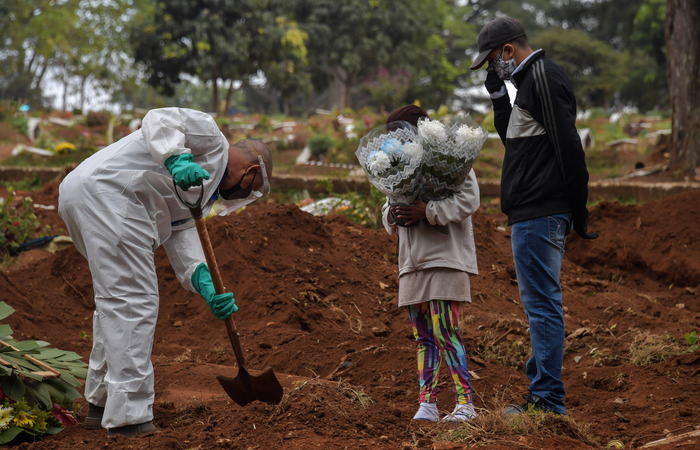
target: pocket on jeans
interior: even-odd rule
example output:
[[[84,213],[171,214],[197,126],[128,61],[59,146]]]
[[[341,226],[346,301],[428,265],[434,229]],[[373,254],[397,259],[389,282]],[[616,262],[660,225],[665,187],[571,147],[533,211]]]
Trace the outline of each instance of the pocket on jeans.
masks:
[[[561,251],[564,251],[565,242],[569,227],[570,227],[570,222],[569,215],[562,214],[558,215],[548,216],[548,237],[550,242],[560,248]]]

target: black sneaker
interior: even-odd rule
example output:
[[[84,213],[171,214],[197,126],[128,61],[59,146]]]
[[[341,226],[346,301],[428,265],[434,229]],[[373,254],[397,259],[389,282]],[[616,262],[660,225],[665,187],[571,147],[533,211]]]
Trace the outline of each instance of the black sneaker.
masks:
[[[87,415],[83,424],[83,428],[88,429],[102,429],[101,422],[103,417],[104,411],[104,407],[101,407],[88,403],[89,407]]]
[[[521,404],[517,404],[513,403],[508,405],[504,408],[503,414],[506,416],[516,415],[533,411],[550,412],[561,415],[562,413],[555,411],[546,404],[543,399],[533,394],[529,393],[523,396],[525,403]]]
[[[143,423],[131,425],[127,425],[119,427],[109,429],[108,434],[110,436],[142,437],[151,435],[156,433],[160,431],[151,421]]]

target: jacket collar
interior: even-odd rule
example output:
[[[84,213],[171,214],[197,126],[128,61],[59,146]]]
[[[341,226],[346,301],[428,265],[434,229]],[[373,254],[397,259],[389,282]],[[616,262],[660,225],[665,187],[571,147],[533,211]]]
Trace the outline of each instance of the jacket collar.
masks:
[[[530,66],[537,60],[545,56],[545,51],[540,49],[532,53],[521,66],[519,66],[512,76],[516,84],[520,84],[520,83],[524,78],[529,70]]]

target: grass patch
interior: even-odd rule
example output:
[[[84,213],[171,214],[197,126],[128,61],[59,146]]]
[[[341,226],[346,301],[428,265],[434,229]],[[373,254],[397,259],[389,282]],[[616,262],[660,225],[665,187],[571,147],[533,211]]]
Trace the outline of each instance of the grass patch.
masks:
[[[637,365],[650,365],[665,361],[670,358],[684,353],[689,349],[679,344],[669,335],[661,336],[652,334],[647,331],[643,331],[635,336],[630,346],[629,353],[631,361]]]
[[[498,324],[487,330],[483,337],[476,340],[473,349],[473,353],[478,356],[487,361],[495,361],[502,365],[519,370],[523,370],[530,356],[530,345],[528,337],[519,335],[528,328],[526,322],[516,319],[511,320],[500,320]]]
[[[518,436],[531,436],[543,439],[558,437],[566,437],[592,447],[602,447],[590,431],[590,425],[577,423],[572,417],[536,411],[510,416],[504,416],[502,412],[506,405],[501,399],[494,399],[489,409],[477,410],[478,416],[467,423],[456,425],[439,423],[432,432],[434,440],[445,441],[465,444],[469,446],[485,446],[511,443],[516,440]]]
[[[0,186],[1,186],[9,190],[32,191],[41,189],[43,186],[43,182],[41,178],[38,174],[34,174],[34,176],[25,178],[19,181],[0,181]]]
[[[3,159],[0,165],[12,167],[64,167],[70,165],[79,163],[90,156],[95,153],[96,149],[91,148],[85,149],[78,149],[74,151],[62,153],[58,153],[52,156],[43,156],[24,151],[16,155],[13,155]]]
[[[331,382],[316,378],[312,378],[299,384],[287,394],[285,394],[281,402],[275,406],[271,418],[280,417],[291,413],[302,416],[314,417],[318,420],[339,416],[348,419],[352,417],[361,417],[361,410],[365,409],[374,403],[370,396],[364,392],[362,388],[350,385],[342,380]]]

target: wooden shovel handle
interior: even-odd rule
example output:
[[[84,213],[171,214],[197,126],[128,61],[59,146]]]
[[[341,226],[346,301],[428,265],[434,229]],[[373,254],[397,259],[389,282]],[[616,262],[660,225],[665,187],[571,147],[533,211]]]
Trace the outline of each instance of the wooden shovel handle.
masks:
[[[224,286],[216,260],[213,248],[209,237],[204,218],[199,213],[199,217],[195,217],[195,211],[192,211],[195,223],[204,252],[207,264],[211,274],[216,293],[221,294],[225,292]],[[233,348],[238,364],[239,368],[246,369],[245,359],[233,317],[232,313],[225,321],[227,332]]]

